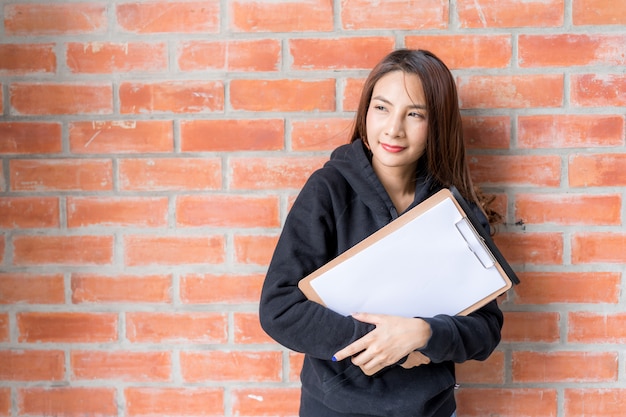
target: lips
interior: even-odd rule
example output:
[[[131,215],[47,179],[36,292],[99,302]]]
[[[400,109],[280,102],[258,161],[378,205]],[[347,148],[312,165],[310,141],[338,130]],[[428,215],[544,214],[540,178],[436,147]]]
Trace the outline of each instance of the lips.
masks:
[[[397,146],[381,143],[381,147],[388,152],[395,153],[401,152],[401,151],[405,149],[406,148],[401,146]]]

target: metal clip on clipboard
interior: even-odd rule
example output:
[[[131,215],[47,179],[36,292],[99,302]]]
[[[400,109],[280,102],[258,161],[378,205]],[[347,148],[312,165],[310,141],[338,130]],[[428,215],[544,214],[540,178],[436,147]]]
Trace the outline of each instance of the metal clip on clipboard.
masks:
[[[479,235],[472,224],[467,218],[464,217],[455,224],[457,229],[467,243],[469,249],[477,258],[486,269],[495,266],[495,259],[487,248],[485,242]]]

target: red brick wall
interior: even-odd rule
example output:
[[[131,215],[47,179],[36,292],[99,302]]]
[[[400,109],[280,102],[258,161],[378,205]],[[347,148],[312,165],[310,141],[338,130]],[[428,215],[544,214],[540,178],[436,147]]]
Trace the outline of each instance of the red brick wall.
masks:
[[[489,192],[496,194],[506,221],[496,239],[521,276],[522,284],[501,300],[506,319],[501,346],[486,362],[459,365],[459,417],[620,416],[626,408],[624,265],[626,261],[626,155],[625,151],[626,63],[626,4],[616,0],[354,0],[71,1],[37,2],[14,0],[0,6],[0,416],[292,416],[297,414],[299,356],[279,347],[261,332],[255,312],[263,275],[290,203],[307,176],[323,163],[332,147],[345,142],[361,85],[370,68],[386,53],[397,47],[426,48],[443,57],[457,78],[473,175]]]

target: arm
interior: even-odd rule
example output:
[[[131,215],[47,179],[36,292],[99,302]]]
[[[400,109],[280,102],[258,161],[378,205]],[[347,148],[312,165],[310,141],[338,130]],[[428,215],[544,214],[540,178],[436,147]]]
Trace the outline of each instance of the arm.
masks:
[[[382,368],[398,362],[404,367],[418,366],[425,363],[449,361],[460,362],[470,359],[486,359],[500,342],[500,332],[502,324],[502,315],[495,300],[466,317],[441,315],[431,318],[407,318],[379,315],[357,315],[356,318],[376,325],[376,329],[361,339],[339,351],[334,357],[339,360],[352,356],[352,362],[361,368],[367,374],[371,374]],[[482,213],[475,213],[482,220],[484,228],[487,223]],[[405,355],[409,355],[406,362],[399,362]]]
[[[348,357],[368,375],[372,375],[388,365],[399,364],[406,368],[417,366],[431,362],[438,363],[446,361],[463,362],[470,359],[485,360],[499,343],[502,323],[502,315],[495,300],[468,316],[455,316],[439,315],[432,318],[406,318],[395,316],[368,314],[358,314],[353,317],[376,326],[374,330],[334,354],[333,360],[342,360]],[[400,361],[408,355],[406,362]]]
[[[336,351],[358,339],[371,330],[373,326],[336,313],[314,302],[308,301],[297,286],[299,281],[337,255],[335,225],[332,203],[326,183],[314,174],[305,185],[295,202],[288,216],[269,267],[262,291],[259,310],[261,324],[264,330],[279,343],[293,350],[306,353],[320,359],[330,359]]]

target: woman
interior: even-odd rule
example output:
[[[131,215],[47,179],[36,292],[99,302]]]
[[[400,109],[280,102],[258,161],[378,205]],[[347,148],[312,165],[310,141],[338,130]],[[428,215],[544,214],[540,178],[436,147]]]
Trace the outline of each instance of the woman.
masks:
[[[279,343],[305,355],[301,378],[302,385],[300,417],[343,417],[380,416],[451,417],[455,412],[454,388],[455,384],[454,364],[471,359],[485,360],[499,343],[503,315],[494,301],[465,317],[441,315],[433,317],[409,318],[355,312],[353,316],[345,317],[307,299],[297,287],[299,280],[353,246],[442,188],[454,185],[472,205],[485,228],[489,228],[484,202],[475,194],[466,162],[456,88],[450,70],[429,51],[397,50],[385,57],[371,72],[364,86],[350,143],[336,149],[327,163],[309,178],[290,211],[267,273],[260,301],[260,320],[265,331]]]

